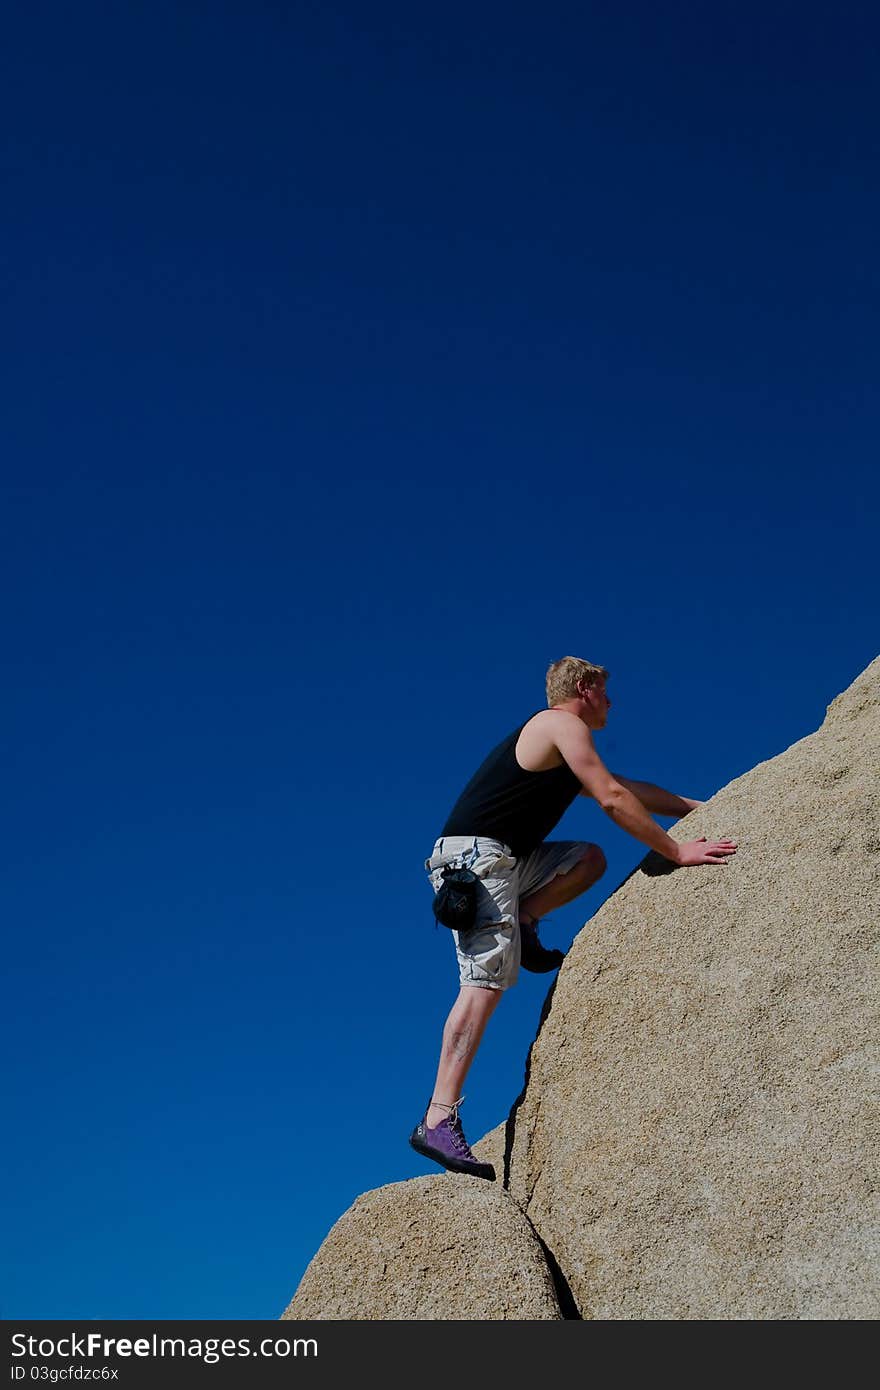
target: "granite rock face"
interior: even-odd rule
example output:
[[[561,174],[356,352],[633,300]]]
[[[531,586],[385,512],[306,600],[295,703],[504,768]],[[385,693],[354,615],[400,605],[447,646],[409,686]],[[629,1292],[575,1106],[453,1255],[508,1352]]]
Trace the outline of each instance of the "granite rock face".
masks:
[[[442,1174],[389,1185],[366,1193],[338,1220],[305,1273],[297,1293],[282,1317],[286,1319],[385,1320],[553,1320],[562,1317],[542,1247],[518,1206],[500,1186],[467,1176]]]
[[[525,1086],[508,1126],[491,1131],[476,1149],[497,1166],[498,1184],[450,1175],[410,1180],[366,1194],[333,1226],[284,1317],[298,1318],[560,1318],[548,1261],[553,1261],[567,1316],[619,1319],[872,1319],[880,1315],[878,971],[880,902],[880,658],[831,704],[820,729],[727,786],[671,830],[678,840],[731,836],[740,848],[727,866],[679,869],[652,853],[582,929],[561,969],[543,1025],[530,1053]],[[508,1144],[509,1193],[501,1184]]]

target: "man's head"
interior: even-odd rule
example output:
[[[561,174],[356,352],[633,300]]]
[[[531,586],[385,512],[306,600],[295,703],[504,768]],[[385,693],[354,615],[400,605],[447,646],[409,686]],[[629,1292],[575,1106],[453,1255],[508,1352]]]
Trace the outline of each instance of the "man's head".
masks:
[[[546,687],[548,707],[563,707],[572,710],[591,728],[597,729],[604,727],[611,703],[607,696],[606,685],[609,673],[605,668],[573,656],[566,656],[550,665],[547,672]]]

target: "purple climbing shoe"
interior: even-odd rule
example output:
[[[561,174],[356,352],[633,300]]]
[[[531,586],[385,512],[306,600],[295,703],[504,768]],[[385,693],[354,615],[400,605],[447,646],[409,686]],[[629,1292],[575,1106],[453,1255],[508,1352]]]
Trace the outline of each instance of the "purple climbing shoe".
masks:
[[[535,973],[546,973],[558,968],[564,960],[564,953],[559,950],[551,950],[544,947],[538,939],[538,922],[528,923],[520,920],[521,946],[521,965],[523,969]]]
[[[491,1164],[481,1163],[475,1158],[466,1141],[458,1114],[458,1108],[464,1096],[450,1107],[450,1115],[434,1128],[429,1128],[426,1123],[427,1113],[410,1136],[410,1145],[418,1152],[438,1163],[448,1170],[467,1174],[495,1182],[495,1170]]]

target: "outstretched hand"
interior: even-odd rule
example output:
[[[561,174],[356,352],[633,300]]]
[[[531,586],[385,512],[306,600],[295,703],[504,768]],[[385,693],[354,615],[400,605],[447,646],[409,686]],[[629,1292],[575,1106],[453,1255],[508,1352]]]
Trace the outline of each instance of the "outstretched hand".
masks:
[[[736,843],[729,839],[708,842],[704,836],[694,841],[679,844],[677,862],[681,866],[695,866],[711,864],[726,865],[728,858],[736,853]]]

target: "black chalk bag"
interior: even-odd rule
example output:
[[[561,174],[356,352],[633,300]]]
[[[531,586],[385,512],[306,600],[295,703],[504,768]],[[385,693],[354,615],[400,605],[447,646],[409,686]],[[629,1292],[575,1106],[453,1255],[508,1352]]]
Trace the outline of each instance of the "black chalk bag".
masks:
[[[433,911],[438,922],[451,929],[466,931],[473,927],[476,920],[479,879],[470,869],[462,867],[447,867],[442,870],[442,883],[434,898]]]

